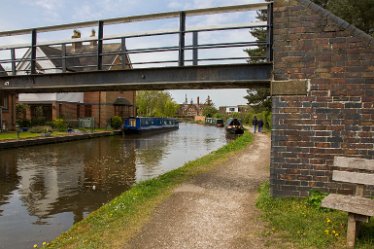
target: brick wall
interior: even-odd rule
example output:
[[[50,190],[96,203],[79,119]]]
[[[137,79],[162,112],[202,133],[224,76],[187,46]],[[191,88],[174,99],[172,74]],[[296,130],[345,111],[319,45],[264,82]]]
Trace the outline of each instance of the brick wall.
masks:
[[[307,0],[279,0],[274,2],[274,80],[283,80],[306,79],[311,85],[307,96],[273,96],[273,119],[271,173],[271,186],[272,194],[276,196],[306,196],[311,188],[324,191],[352,193],[352,186],[331,181],[333,159],[335,155],[369,158],[374,160],[374,39],[366,34]],[[374,194],[374,190],[370,188],[370,195]]]

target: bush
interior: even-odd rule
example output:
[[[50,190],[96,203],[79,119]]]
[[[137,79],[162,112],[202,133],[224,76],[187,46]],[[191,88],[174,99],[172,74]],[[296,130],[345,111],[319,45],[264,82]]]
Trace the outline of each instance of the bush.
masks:
[[[31,127],[29,131],[32,133],[43,133],[52,132],[52,128],[49,126],[35,126]]]
[[[113,129],[119,129],[122,125],[122,118],[118,116],[113,116],[115,117],[112,117],[111,121],[111,125]]]
[[[56,118],[58,119],[53,120],[52,124],[53,128],[58,130],[59,131],[66,131],[68,127],[68,126],[64,119],[60,118]]]

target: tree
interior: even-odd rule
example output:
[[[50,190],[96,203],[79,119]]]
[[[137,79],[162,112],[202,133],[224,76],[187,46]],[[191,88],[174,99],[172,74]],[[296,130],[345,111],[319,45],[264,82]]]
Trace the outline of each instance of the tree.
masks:
[[[161,117],[174,117],[176,114],[178,108],[178,104],[173,100],[171,96],[168,92],[160,91],[138,91],[136,99],[137,107],[137,111],[138,115],[142,116]]]
[[[205,106],[203,109],[203,116],[208,117],[213,117],[217,112],[218,114],[218,110],[212,105],[207,105],[209,106]]]
[[[270,88],[262,88],[260,89],[248,89],[247,91],[248,95],[243,98],[247,99],[249,105],[251,105],[255,111],[263,111],[261,110],[271,111],[271,107]],[[243,50],[249,55],[248,63],[252,63],[263,62],[266,60],[266,46],[260,46],[250,49],[250,48]],[[257,42],[265,42],[267,37],[267,32],[266,28],[256,28],[249,32],[254,37],[255,37]],[[257,11],[256,19],[260,21],[267,21],[267,10]]]
[[[267,111],[269,112],[271,111],[272,103],[270,95],[270,89],[268,88],[260,88],[258,89],[251,89],[247,90],[248,95],[244,96],[245,99],[247,99],[249,105],[257,112],[263,111]]]
[[[262,62],[266,61],[266,46],[262,45],[263,46],[258,46],[254,48],[249,48],[243,50],[249,55],[248,63],[252,63]],[[267,35],[267,29],[263,27],[259,27],[261,28],[255,28],[249,33],[254,37],[255,37],[257,42],[262,43],[266,41]],[[257,11],[257,15],[256,18],[260,21],[267,21],[267,10],[259,10],[261,11]]]
[[[374,0],[360,0],[356,1],[346,0],[311,0],[320,5],[353,25],[369,34],[374,35]]]

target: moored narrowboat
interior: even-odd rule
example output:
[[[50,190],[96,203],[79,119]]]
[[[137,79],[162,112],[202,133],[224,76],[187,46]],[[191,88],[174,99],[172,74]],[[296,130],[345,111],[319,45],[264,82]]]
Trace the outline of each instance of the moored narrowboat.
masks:
[[[213,125],[217,127],[224,127],[224,120],[222,119],[220,119],[207,117],[205,119],[205,124],[208,125]]]
[[[228,133],[235,134],[243,134],[244,132],[244,128],[240,120],[235,118],[231,118],[227,120],[225,128]]]
[[[177,119],[173,118],[167,118],[145,117],[131,117],[126,119],[125,120],[123,126],[123,130],[125,134],[139,134],[155,132],[160,132],[177,129],[179,128],[179,122]]]

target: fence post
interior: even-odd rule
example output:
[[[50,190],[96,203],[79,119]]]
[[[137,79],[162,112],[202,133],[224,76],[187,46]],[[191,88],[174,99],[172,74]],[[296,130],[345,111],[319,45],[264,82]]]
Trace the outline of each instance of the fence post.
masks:
[[[179,38],[179,56],[178,65],[180,66],[184,66],[184,60],[185,42],[185,22],[186,16],[184,11],[180,12],[180,21]]]

